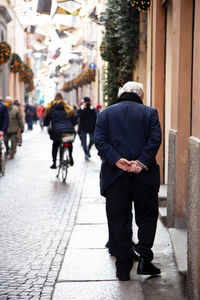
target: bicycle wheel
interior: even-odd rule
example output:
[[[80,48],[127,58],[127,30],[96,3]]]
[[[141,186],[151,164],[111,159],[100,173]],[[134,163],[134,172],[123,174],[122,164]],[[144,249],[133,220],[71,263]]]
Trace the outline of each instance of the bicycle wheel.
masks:
[[[64,150],[62,146],[60,146],[59,149],[59,163],[57,177],[59,178],[62,168],[63,158],[63,152]]]
[[[63,154],[62,167],[61,166],[62,181],[64,182],[66,181],[69,164],[69,161],[68,148],[64,148]]]

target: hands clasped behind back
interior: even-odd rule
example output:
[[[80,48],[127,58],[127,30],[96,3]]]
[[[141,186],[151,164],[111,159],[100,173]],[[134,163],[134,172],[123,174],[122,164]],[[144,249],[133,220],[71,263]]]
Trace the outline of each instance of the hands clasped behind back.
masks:
[[[120,158],[115,164],[116,166],[124,171],[133,173],[138,174],[143,170],[143,168],[138,162],[133,160],[131,161],[128,160],[124,158]]]

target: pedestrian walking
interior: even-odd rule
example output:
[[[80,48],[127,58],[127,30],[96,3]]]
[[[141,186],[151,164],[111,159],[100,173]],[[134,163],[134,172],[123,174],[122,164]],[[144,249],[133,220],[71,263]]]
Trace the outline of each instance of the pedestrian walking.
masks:
[[[52,155],[53,163],[50,168],[55,169],[57,168],[56,163],[58,149],[61,143],[62,134],[65,133],[75,133],[75,131],[74,127],[76,124],[76,118],[74,114],[74,112],[72,108],[63,98],[62,93],[58,92],[57,92],[53,101],[51,101],[47,106],[45,119],[44,117],[44,126],[50,126],[49,131],[50,137],[53,141],[52,148]],[[69,149],[70,165],[72,166],[74,163],[72,154],[73,150],[73,146],[70,142]]]
[[[1,101],[0,102],[0,133],[3,133],[3,135],[6,131],[8,127],[9,119],[8,110],[5,104]]]
[[[18,129],[20,128],[21,132],[21,134],[24,130],[24,126],[23,121],[18,108],[16,105],[13,105],[12,97],[8,96],[5,99],[5,104],[8,108],[9,120],[9,125],[7,129],[5,136],[4,134],[4,139],[6,150],[7,155],[10,154],[10,159],[13,159],[16,150],[17,138]],[[9,147],[9,141],[11,141],[11,147]]]
[[[129,280],[131,271],[134,261],[132,254],[132,242],[130,234],[130,216],[132,209],[132,202],[134,203],[135,215],[135,220],[138,227],[138,242],[135,247],[135,251],[140,255],[137,270],[137,274],[150,275],[157,275],[162,272],[152,262],[154,256],[152,248],[156,231],[158,215],[158,192],[160,184],[160,175],[159,168],[155,157],[159,149],[161,142],[161,130],[157,110],[151,107],[144,105],[142,101],[144,93],[142,84],[132,81],[127,83],[119,90],[117,103],[105,109],[97,115],[97,119],[95,133],[95,144],[102,159],[102,163],[100,177],[100,182],[101,194],[106,197],[106,209],[108,221],[109,237],[110,246],[116,257],[116,276],[121,280]]]
[[[45,112],[45,109],[46,111],[44,104],[43,106],[43,102],[41,102],[41,103],[37,108],[37,118],[38,116],[40,126],[43,131],[44,122]]]
[[[37,112],[37,108],[35,104],[32,105],[33,113],[33,123],[36,124],[37,124],[38,119]]]
[[[102,109],[102,106],[99,102],[96,106],[96,110],[98,114]]]
[[[34,111],[33,106],[31,106],[28,102],[25,106],[25,120],[27,124],[28,128],[28,130],[33,130],[34,115]]]
[[[15,151],[16,153],[17,145],[19,146],[22,146],[22,135],[21,130],[22,129],[18,128],[17,137],[17,142]],[[23,113],[22,109],[21,104],[16,98],[13,102],[13,105],[16,105],[18,107],[22,120],[23,118]]]
[[[81,134],[81,142],[85,155],[85,159],[87,160],[91,157],[90,152],[91,147],[94,143],[94,133],[96,120],[97,114],[96,109],[91,106],[91,101],[89,97],[84,97],[83,99],[83,103],[77,113],[77,115],[79,119],[79,123]],[[87,137],[89,134],[89,144],[87,141]]]

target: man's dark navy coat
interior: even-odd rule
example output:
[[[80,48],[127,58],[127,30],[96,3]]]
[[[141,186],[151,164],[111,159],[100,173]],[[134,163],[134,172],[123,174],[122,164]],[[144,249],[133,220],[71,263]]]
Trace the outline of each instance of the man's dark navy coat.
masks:
[[[130,161],[133,160],[137,160],[147,166],[148,170],[144,170],[144,168],[140,174],[135,174],[131,173],[130,176],[134,176],[135,179],[154,188],[158,191],[160,184],[160,171],[155,158],[161,143],[161,129],[157,110],[142,104],[141,99],[134,93],[125,93],[118,99],[118,103],[108,107],[98,114],[95,131],[95,144],[99,154],[103,158],[100,176],[100,182],[101,194],[104,195],[107,188],[119,178],[125,172],[115,166],[115,162],[121,158],[125,158]]]

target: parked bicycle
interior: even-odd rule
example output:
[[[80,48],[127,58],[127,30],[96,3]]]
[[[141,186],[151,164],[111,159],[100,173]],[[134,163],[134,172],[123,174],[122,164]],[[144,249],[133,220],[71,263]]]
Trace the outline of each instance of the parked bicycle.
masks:
[[[59,148],[59,164],[57,176],[58,178],[61,176],[63,182],[65,182],[67,177],[68,169],[70,165],[69,149],[70,143],[72,143],[73,142],[75,138],[75,134],[73,133],[67,133],[62,135],[62,140],[61,144]]]
[[[0,132],[0,175],[3,176],[4,176],[5,172],[5,149],[3,139],[3,134],[4,133]]]

